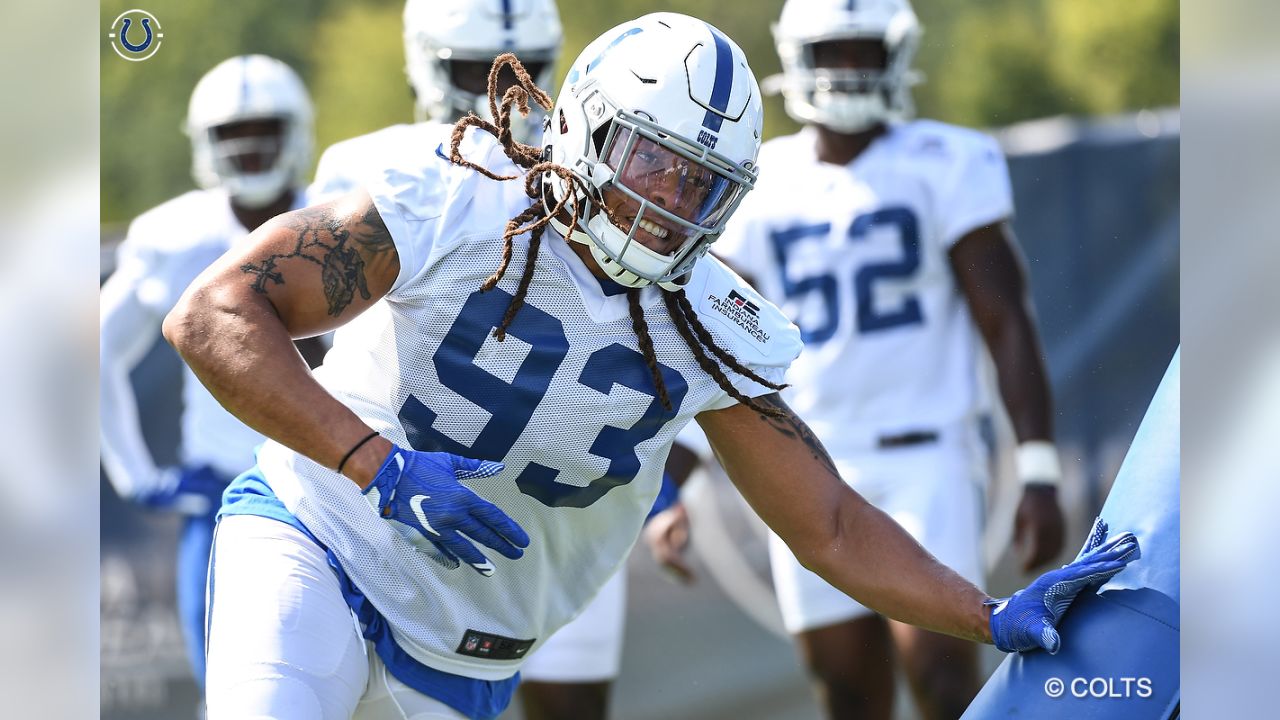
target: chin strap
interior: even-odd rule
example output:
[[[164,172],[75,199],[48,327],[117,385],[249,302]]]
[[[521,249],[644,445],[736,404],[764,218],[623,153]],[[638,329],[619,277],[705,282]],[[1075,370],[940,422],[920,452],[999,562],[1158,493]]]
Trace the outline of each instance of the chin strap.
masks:
[[[567,239],[589,246],[593,245],[590,238],[583,230],[576,229],[570,232],[569,227],[565,224],[556,216],[552,216],[549,221],[550,225],[558,232]]]
[[[603,253],[597,246],[591,236],[581,229],[571,230],[558,216],[551,215],[548,223],[560,234],[567,239],[584,245],[591,249],[593,257],[604,272],[616,282],[629,287],[643,288],[655,284],[666,290],[674,292],[679,290],[690,281],[691,270],[672,280],[657,283],[640,277],[626,269]],[[548,187],[549,183],[543,182],[543,203],[550,209],[556,204],[554,194]],[[581,228],[589,219],[579,221],[578,227]],[[707,245],[698,254],[705,254]]]
[[[593,244],[589,236],[578,228],[571,233],[568,226],[553,213],[549,218],[550,225],[558,232],[567,239],[584,244],[589,247]],[[560,179],[549,173],[543,176],[541,191],[543,203],[549,214],[553,209],[558,203],[551,185]],[[573,207],[582,200],[572,201],[566,205],[566,210],[573,212]],[[579,227],[587,221],[580,219],[578,225]],[[568,191],[572,191],[571,187]]]

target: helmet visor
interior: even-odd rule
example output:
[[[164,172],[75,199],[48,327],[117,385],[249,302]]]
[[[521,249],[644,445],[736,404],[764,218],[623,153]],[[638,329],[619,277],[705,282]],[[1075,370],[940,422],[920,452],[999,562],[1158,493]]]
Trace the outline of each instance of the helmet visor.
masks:
[[[672,227],[672,231],[713,231],[725,220],[744,190],[742,184],[704,160],[670,142],[662,143],[628,127],[619,127],[613,135],[605,156],[605,164],[614,171],[613,183],[663,216],[672,216],[682,228]]]
[[[277,118],[258,119],[238,121],[215,126],[210,130],[215,170],[221,175],[257,174],[271,171],[279,161],[283,145],[284,120]]]

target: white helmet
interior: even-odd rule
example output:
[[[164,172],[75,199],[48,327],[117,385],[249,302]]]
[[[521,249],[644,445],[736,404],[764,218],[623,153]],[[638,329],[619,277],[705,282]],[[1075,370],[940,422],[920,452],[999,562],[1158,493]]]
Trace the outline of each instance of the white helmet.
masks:
[[[563,37],[559,14],[554,0],[407,0],[404,11],[404,37],[407,75],[415,96],[415,110],[419,120],[429,117],[439,121],[453,121],[469,112],[491,121],[487,94],[468,91],[457,85],[451,71],[451,61],[483,62],[487,69],[497,55],[510,51],[527,67],[538,87],[550,90]],[[518,113],[512,113],[513,133],[527,140],[542,124],[542,114],[531,115],[520,128],[521,119]]]
[[[908,0],[786,0],[779,22],[772,27],[783,70],[781,88],[788,114],[798,122],[819,124],[837,131],[850,133],[864,130],[879,122],[909,118],[914,112],[909,88],[921,79],[910,67],[919,42],[921,28]],[[814,67],[813,48],[814,43],[849,39],[869,39],[881,41],[888,61],[882,73]]]
[[[302,81],[292,69],[281,61],[262,55],[245,55],[224,60],[201,78],[192,94],[185,129],[193,143],[193,177],[204,188],[224,188],[237,202],[249,207],[262,207],[274,201],[301,179],[310,166],[313,141],[312,124],[312,105]],[[279,120],[281,127],[279,137],[260,136],[219,138],[218,127],[254,120]],[[272,159],[265,169],[249,172],[242,169],[239,160],[244,156],[253,152]]]
[[[579,211],[578,229],[572,233],[560,219],[552,217],[552,224],[572,240],[587,244],[600,267],[618,283],[637,288],[656,282],[668,289],[679,288],[683,277],[723,230],[726,221],[755,182],[763,119],[759,87],[742,50],[711,24],[676,13],[654,13],[615,27],[592,42],[573,63],[544,132],[544,157],[571,170],[583,185],[572,188]],[[570,190],[562,178],[548,172],[543,179],[557,202]],[[665,254],[643,246],[637,235],[654,244],[671,246]]]

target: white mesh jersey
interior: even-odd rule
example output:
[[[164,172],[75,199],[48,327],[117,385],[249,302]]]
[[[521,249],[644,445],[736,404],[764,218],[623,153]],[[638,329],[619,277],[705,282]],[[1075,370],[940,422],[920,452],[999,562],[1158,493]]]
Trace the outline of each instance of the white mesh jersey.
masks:
[[[128,384],[128,373],[158,338],[163,317],[172,309],[189,284],[207,267],[250,232],[234,216],[228,196],[221,190],[193,190],[151,209],[134,220],[118,250],[117,269],[104,288],[102,302],[103,371],[101,421],[104,464],[116,485],[125,487],[155,473],[155,467],[143,441],[133,393]],[[240,422],[220,405],[184,363],[181,460],[187,465],[208,464],[225,476],[233,477],[253,465],[253,450],[264,438]]]
[[[309,204],[314,204],[327,201],[375,181],[388,166],[409,167],[417,163],[426,172],[448,165],[449,143],[454,124],[430,122],[398,124],[338,142],[326,149],[318,162],[315,177],[307,192]]]
[[[806,348],[788,375],[793,387],[783,395],[836,457],[866,448],[877,436],[946,427],[972,413],[978,400],[975,363],[979,335],[949,265],[948,250],[969,231],[1010,217],[1014,208],[1004,157],[993,139],[972,130],[922,120],[894,125],[847,166],[824,164],[816,159],[812,129],[766,142],[760,155],[761,179],[712,250],[745,276],[801,328]]]
[[[676,433],[700,411],[728,407],[734,402],[697,364],[669,318],[657,288],[642,290],[641,303],[674,410],[666,412],[658,400],[630,320],[626,295],[608,295],[560,236],[546,232],[526,299],[502,343],[493,337],[526,262],[528,235],[517,238],[509,272],[496,288],[483,294],[477,289],[500,263],[502,226],[529,205],[521,180],[500,183],[453,166],[389,170],[368,189],[396,244],[401,271],[388,296],[339,331],[316,379],[372,427],[401,446],[506,462],[502,474],[466,484],[505,511],[529,533],[532,542],[519,561],[487,552],[497,571],[487,578],[465,566],[452,568],[417,549],[371,510],[353,482],[271,441],[258,456],[263,475],[282,502],[337,556],[353,582],[385,617],[396,642],[420,663],[455,674],[491,680],[510,677],[522,661],[481,659],[458,652],[468,629],[534,643],[530,652],[579,612],[624,560],[659,489],[665,459]],[[777,382],[800,349],[799,331],[718,261],[708,260],[695,269],[686,291],[701,320],[723,347],[770,382]],[[502,174],[519,173],[487,134],[468,135],[462,154]],[[745,377],[726,370],[732,383],[750,397],[771,391]]]

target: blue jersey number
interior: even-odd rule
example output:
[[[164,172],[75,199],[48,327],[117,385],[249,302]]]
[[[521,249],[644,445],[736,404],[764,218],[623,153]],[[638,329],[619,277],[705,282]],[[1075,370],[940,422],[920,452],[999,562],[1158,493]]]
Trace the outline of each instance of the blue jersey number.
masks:
[[[907,279],[914,275],[920,264],[919,230],[916,214],[908,207],[890,207],[857,216],[848,229],[846,236],[849,241],[856,242],[867,238],[873,228],[888,225],[897,229],[903,256],[895,261],[869,263],[859,268],[853,276],[857,332],[866,333],[924,322],[918,297],[908,295],[896,309],[882,310],[875,306],[873,288],[876,281],[883,279]],[[839,324],[840,308],[837,277],[829,272],[810,276],[800,280],[791,280],[786,271],[789,256],[795,244],[807,238],[826,238],[831,231],[831,223],[793,226],[770,234],[781,273],[783,294],[789,299],[815,292],[819,294],[826,315],[820,324],[801,326],[802,338],[806,344],[822,344],[833,337]]]
[[[437,413],[410,394],[398,414],[411,446],[418,451],[442,451],[474,458],[501,461],[515,445],[547,393],[552,379],[568,353],[568,341],[560,321],[536,307],[525,303],[507,333],[531,346],[510,383],[477,366],[474,362],[491,330],[499,324],[512,296],[497,287],[489,292],[472,293],[432,359],[441,384],[490,413],[490,418],[470,447],[456,441],[434,427]],[[606,473],[583,486],[556,481],[560,470],[531,461],[515,480],[522,492],[551,507],[587,507],[603,497],[610,489],[631,482],[641,468],[635,446],[655,436],[678,411],[688,388],[681,374],[659,363],[674,411],[668,413],[658,400],[643,356],[634,349],[615,343],[590,354],[578,379],[581,384],[608,397],[616,383],[654,397],[641,419],[628,429],[605,426],[590,445],[589,452],[610,461]]]
[[[859,216],[854,220],[847,235],[852,242],[865,239],[870,231],[877,226],[890,225],[897,229],[903,255],[898,261],[867,264],[856,271],[854,279],[858,332],[863,333],[922,323],[922,317],[919,299],[913,295],[906,297],[899,308],[883,311],[876,310],[873,298],[873,284],[879,279],[907,279],[913,276],[920,264],[919,232],[917,218],[908,207],[890,207]]]
[[[793,282],[786,271],[787,261],[791,247],[798,242],[811,237],[825,238],[832,231],[830,222],[810,225],[802,225],[771,233],[771,237],[780,271],[784,296],[792,298],[814,292],[819,293],[825,312],[825,318],[820,325],[801,324],[797,321],[804,345],[821,344],[827,341],[835,334],[839,319],[839,307],[836,278],[831,272],[812,276]]]

